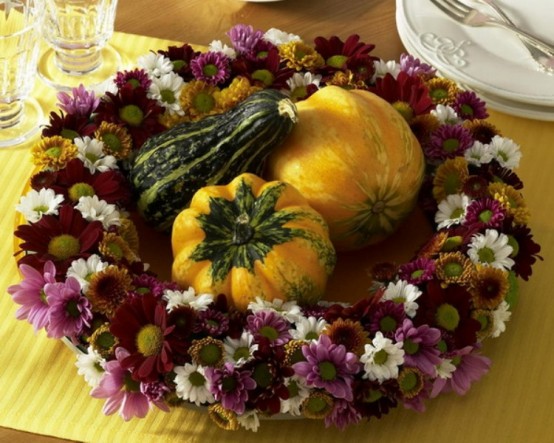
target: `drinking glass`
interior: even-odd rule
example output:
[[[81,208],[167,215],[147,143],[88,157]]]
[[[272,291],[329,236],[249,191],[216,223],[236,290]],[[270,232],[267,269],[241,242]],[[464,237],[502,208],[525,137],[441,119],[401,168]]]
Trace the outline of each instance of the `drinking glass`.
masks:
[[[40,57],[38,69],[39,77],[49,85],[59,90],[69,90],[82,84],[89,89],[94,89],[113,76],[118,70],[121,60],[117,51],[107,43],[113,34],[117,0],[45,0],[45,17],[43,29],[43,36],[50,48]]]
[[[43,11],[42,0],[5,0],[0,2],[0,148],[16,145],[22,143],[37,132],[43,116],[42,109],[34,99],[30,98],[36,76],[36,69],[41,39],[40,33]]]

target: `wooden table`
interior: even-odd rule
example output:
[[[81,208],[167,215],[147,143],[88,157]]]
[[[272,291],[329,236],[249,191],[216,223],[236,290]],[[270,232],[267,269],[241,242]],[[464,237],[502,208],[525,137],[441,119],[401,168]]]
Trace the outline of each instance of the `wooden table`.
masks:
[[[464,442],[468,443],[496,441],[525,442],[543,442],[553,426],[549,413],[554,390],[551,374],[554,366],[554,359],[548,335],[554,328],[554,299],[551,295],[554,278],[547,270],[549,264],[539,263],[530,283],[522,285],[522,301],[505,335],[486,349],[494,363],[492,373],[464,398],[447,400],[441,404],[448,409],[457,401],[463,404],[456,409],[459,418],[453,419],[451,410],[444,423],[450,430],[442,429],[441,408],[435,406],[425,416],[406,411],[412,417],[403,423],[413,426],[413,441],[430,441],[430,436],[418,426],[427,419],[437,427],[436,441]],[[222,38],[231,26],[238,23],[246,23],[260,29],[277,28],[301,35],[309,43],[317,36],[360,34],[364,41],[376,44],[378,55],[386,59],[397,58],[404,49],[396,31],[395,16],[395,2],[391,0],[288,0],[272,3],[247,3],[237,0],[166,0],[159,2],[144,0],[120,0],[116,20],[116,31],[207,45],[213,38]],[[554,171],[554,154],[551,141],[554,137],[554,123],[540,122],[494,113],[490,119],[523,147],[524,157],[519,173],[526,185],[525,195],[534,217],[531,225],[539,242],[543,245],[543,257],[554,260],[554,200],[551,192],[554,187],[554,175],[547,171]],[[63,440],[0,428],[0,443],[36,442],[43,443]],[[377,429],[374,437],[385,438],[388,429],[396,427],[392,419]],[[372,441],[372,425],[364,424],[367,441]],[[259,432],[259,441],[271,440],[271,434]]]

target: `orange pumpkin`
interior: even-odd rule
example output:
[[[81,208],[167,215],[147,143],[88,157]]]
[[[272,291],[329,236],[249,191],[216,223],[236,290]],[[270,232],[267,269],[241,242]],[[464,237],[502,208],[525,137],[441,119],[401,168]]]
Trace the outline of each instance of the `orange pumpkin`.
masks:
[[[372,93],[361,90],[348,90],[335,86],[326,86],[307,99],[297,103],[298,123],[283,144],[272,152],[268,161],[267,175],[269,179],[288,182],[295,186],[315,209],[324,217],[329,226],[331,239],[337,250],[349,250],[358,249],[377,242],[391,234],[414,208],[424,172],[424,157],[420,146],[405,120],[389,103]]]
[[[243,310],[257,297],[270,301],[274,299],[295,300],[300,304],[313,304],[323,296],[327,280],[335,265],[335,251],[329,238],[327,225],[321,216],[309,206],[300,193],[291,185],[277,181],[267,182],[252,174],[246,173],[240,175],[227,185],[205,187],[196,192],[189,206],[178,215],[173,225],[172,240],[173,255],[172,278],[182,287],[192,286],[197,292],[224,293],[237,308]]]

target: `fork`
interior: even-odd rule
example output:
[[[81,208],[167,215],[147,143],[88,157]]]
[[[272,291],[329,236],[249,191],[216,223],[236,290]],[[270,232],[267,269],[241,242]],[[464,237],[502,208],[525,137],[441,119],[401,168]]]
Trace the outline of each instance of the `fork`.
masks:
[[[554,74],[554,57],[533,45],[528,42],[524,37],[519,36],[521,41],[527,49],[535,61],[549,74]],[[500,19],[509,24],[515,26],[514,22],[511,19],[497,3],[493,0],[474,0],[487,5],[496,12]]]
[[[543,51],[549,57],[554,57],[554,47],[531,34],[518,28],[513,25],[490,16],[457,0],[432,0],[430,1],[450,17],[456,21],[469,26],[476,27],[491,25],[507,29],[526,39],[529,43]]]

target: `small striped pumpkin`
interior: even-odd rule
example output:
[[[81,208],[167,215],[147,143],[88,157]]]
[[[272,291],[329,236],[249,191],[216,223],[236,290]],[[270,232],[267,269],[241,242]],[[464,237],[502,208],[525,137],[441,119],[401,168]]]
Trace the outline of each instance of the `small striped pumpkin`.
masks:
[[[323,296],[327,280],[334,267],[336,259],[334,248],[329,238],[327,225],[321,216],[309,206],[303,196],[291,185],[276,181],[267,182],[254,174],[244,173],[225,185],[204,187],[195,194],[189,207],[181,212],[175,220],[172,233],[172,244],[174,259],[171,278],[183,288],[193,287],[198,292],[225,293],[238,309],[245,310],[250,302],[257,297],[270,301],[275,299],[294,300],[301,304],[313,304]]]

